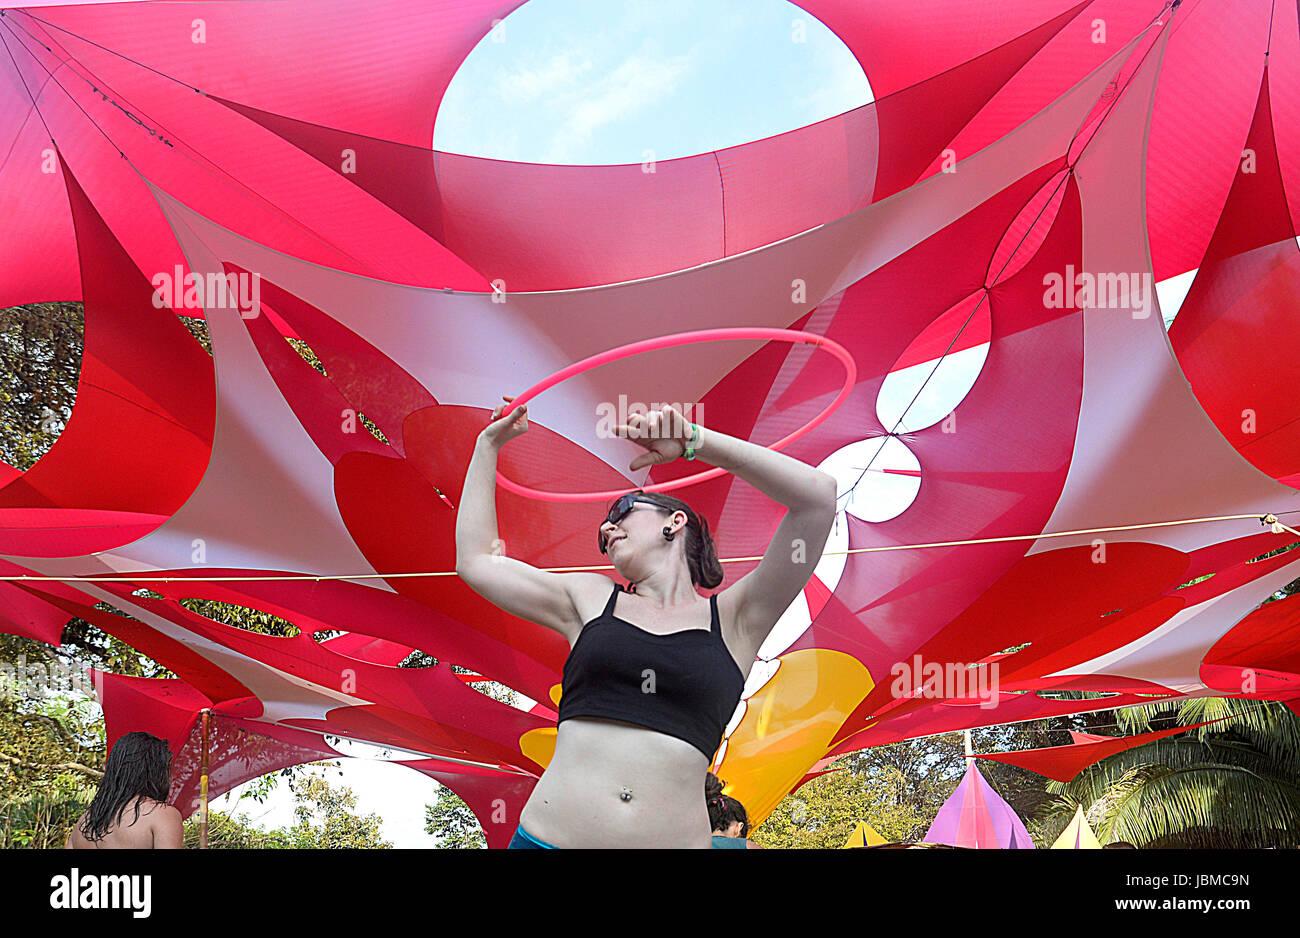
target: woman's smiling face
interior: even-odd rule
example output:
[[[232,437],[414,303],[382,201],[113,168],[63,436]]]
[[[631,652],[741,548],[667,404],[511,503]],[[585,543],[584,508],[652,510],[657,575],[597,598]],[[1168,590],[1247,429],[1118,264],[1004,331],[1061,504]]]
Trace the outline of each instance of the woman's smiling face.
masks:
[[[600,526],[600,531],[605,540],[607,553],[617,566],[619,557],[628,558],[630,548],[643,542],[650,543],[646,538],[652,538],[655,532],[662,527],[660,520],[665,512],[653,504],[638,502],[632,505],[630,510],[615,522],[607,520]]]
[[[686,513],[661,504],[638,493],[630,493],[617,500],[598,530],[601,551],[607,555],[619,575],[635,583],[652,574],[664,562],[672,563],[671,557],[674,553],[684,565],[685,559],[681,553],[683,540],[678,539],[673,543],[676,534],[684,531],[688,521]],[[674,534],[673,538],[664,537],[664,529],[669,527]]]

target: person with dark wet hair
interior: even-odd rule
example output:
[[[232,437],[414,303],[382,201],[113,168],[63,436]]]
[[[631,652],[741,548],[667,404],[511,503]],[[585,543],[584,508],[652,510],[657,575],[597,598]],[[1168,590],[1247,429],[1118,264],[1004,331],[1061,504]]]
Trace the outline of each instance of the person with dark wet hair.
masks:
[[[170,785],[171,754],[167,741],[146,732],[131,732],[120,737],[113,746],[106,761],[105,772],[91,805],[74,826],[64,845],[72,849],[151,848],[182,848],[183,830],[180,812],[166,802]]]
[[[684,501],[663,494],[631,491],[614,500],[597,531],[597,545],[627,587],[598,572],[548,572],[501,553],[496,516],[496,468],[500,447],[528,430],[527,407],[496,407],[477,440],[463,486],[456,525],[457,573],[469,587],[502,610],[559,632],[571,648],[564,666],[554,754],[524,807],[511,847],[710,847],[712,830],[701,784],[737,706],[757,651],[783,612],[801,592],[820,557],[835,515],[836,483],[832,477],[796,459],[689,421],[667,404],[655,411],[634,414],[617,432],[646,449],[630,464],[633,471],[685,457],[723,468],[788,509],[759,565],[725,589],[705,597],[698,591],[718,588],[724,578],[707,520]]]

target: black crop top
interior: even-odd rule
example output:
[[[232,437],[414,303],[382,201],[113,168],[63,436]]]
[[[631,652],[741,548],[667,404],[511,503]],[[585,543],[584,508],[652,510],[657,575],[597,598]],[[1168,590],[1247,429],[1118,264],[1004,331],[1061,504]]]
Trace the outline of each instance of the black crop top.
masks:
[[[601,615],[585,624],[565,663],[557,724],[574,717],[606,718],[632,724],[685,740],[712,759],[741,697],[745,680],[722,638],[715,595],[710,597],[711,621],[709,629],[688,629],[666,634],[653,634],[613,615],[621,585],[617,583]]]

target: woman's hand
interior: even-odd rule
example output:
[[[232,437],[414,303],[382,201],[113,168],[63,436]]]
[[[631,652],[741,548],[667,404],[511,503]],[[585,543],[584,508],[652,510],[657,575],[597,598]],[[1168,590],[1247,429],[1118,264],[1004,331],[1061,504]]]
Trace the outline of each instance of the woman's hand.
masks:
[[[630,470],[635,471],[646,467],[670,462],[684,455],[686,447],[692,436],[692,424],[679,412],[669,405],[665,405],[644,415],[638,413],[628,417],[628,423],[616,428],[616,433],[635,442],[648,450],[630,463]]]
[[[511,410],[508,415],[502,416],[507,406],[503,404],[493,410],[488,426],[480,434],[480,438],[498,449],[511,440],[521,435],[528,430],[527,413],[527,405],[522,405]],[[503,401],[508,403],[514,400],[514,396],[503,396]]]

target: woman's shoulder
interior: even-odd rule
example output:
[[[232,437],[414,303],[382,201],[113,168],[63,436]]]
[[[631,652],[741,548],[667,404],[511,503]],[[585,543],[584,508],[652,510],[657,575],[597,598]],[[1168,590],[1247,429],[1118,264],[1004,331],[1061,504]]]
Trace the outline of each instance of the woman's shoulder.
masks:
[[[146,798],[145,801],[149,808],[151,814],[157,817],[171,819],[173,816],[179,818],[180,814],[179,809],[169,803],[164,801],[160,801],[150,798]]]
[[[92,846],[85,836],[83,827],[88,813],[83,813],[72,826],[65,841],[65,848],[80,849],[90,846]]]
[[[713,849],[745,849],[747,846],[747,841],[742,838],[732,838],[721,835],[713,834],[711,845]]]
[[[180,818],[180,813],[178,809],[164,801],[160,801],[146,795],[141,795],[134,799],[127,802],[122,813],[122,823],[129,826],[135,824],[134,810],[138,803],[140,821],[152,824],[157,823],[167,823]]]

